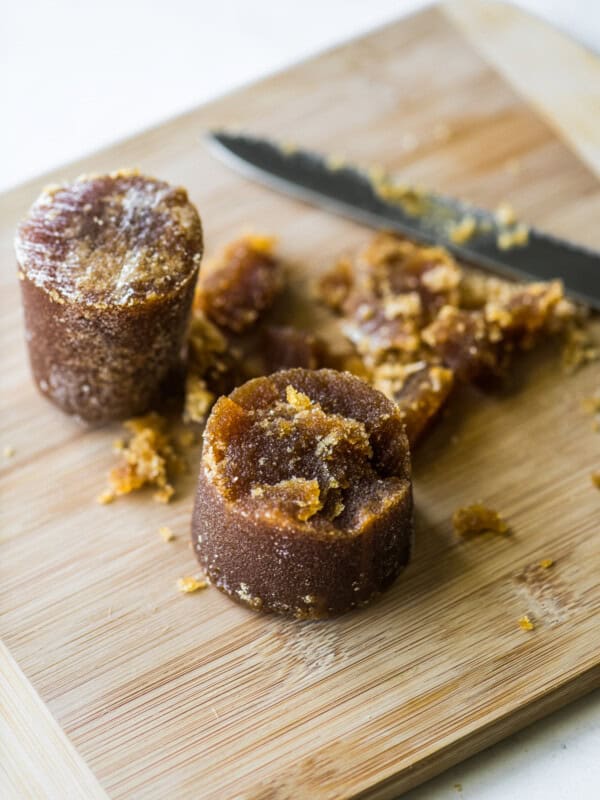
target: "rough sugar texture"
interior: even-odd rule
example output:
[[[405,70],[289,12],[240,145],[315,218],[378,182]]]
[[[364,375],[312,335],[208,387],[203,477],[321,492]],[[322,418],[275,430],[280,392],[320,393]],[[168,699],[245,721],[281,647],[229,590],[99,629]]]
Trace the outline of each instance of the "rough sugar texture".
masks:
[[[15,244],[24,306],[26,335],[33,374],[40,391],[63,410],[90,422],[102,422],[144,412],[155,398],[160,385],[180,359],[193,292],[202,253],[202,230],[199,216],[183,190],[128,170],[105,176],[83,176],[71,184],[48,188],[42,193],[18,229]]]
[[[318,281],[318,297],[339,316],[341,331],[353,346],[362,364],[361,376],[398,404],[412,448],[444,407],[454,387],[464,382],[492,384],[507,373],[516,351],[529,348],[550,334],[568,333],[565,362],[575,368],[599,355],[577,324],[580,313],[565,297],[561,281],[521,285],[464,270],[444,248],[422,246],[396,235],[382,232],[354,258],[339,261]],[[357,363],[348,361],[348,367],[355,373]],[[468,233],[468,225],[460,232],[463,237]],[[406,194],[400,193],[400,201],[406,200]]]
[[[263,329],[260,343],[264,366],[265,374],[296,367],[302,367],[308,369],[316,369],[325,364],[328,353],[325,342],[309,332],[288,326],[278,326],[270,325]]]
[[[391,584],[409,561],[413,536],[409,446],[398,409],[384,396],[354,376],[330,370],[291,369],[248,382],[217,402],[207,422],[192,528],[193,543],[200,562],[213,583],[232,598],[255,608],[307,619],[337,614],[366,603]]]
[[[449,369],[422,361],[406,365],[390,362],[383,363],[372,371],[372,384],[388,397],[396,402],[403,421],[411,448],[413,447],[435,419],[444,405],[454,385],[454,373]]]
[[[255,324],[262,312],[271,306],[282,285],[281,265],[271,252],[275,241],[269,237],[254,235],[248,235],[229,244],[215,261],[204,270],[198,285],[195,301],[195,307],[206,315],[212,322],[220,327],[235,333],[240,333]]]

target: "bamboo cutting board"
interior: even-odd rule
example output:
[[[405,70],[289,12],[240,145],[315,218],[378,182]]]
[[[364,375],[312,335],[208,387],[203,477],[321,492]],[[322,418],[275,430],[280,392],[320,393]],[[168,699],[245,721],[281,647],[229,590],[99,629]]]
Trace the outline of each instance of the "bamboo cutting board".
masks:
[[[188,544],[193,475],[169,507],[157,506],[148,496],[128,497],[103,508],[94,501],[114,460],[109,449],[118,429],[87,431],[40,399],[30,381],[23,342],[12,242],[14,227],[44,182],[129,165],[187,187],[203,215],[209,252],[249,224],[277,234],[297,287],[339,255],[368,240],[367,230],[251,185],[209,158],[197,139],[207,126],[236,124],[371,164],[377,162],[415,181],[492,207],[508,197],[525,220],[600,248],[600,184],[589,170],[486,62],[441,10],[427,10],[0,197],[0,234],[2,369],[1,445],[15,447],[15,457],[2,461],[2,532],[0,575],[2,694],[8,759],[3,764],[8,796],[147,798],[190,797],[284,800],[292,798],[392,797],[597,685],[600,677],[599,607],[600,498],[588,475],[600,466],[600,442],[579,404],[600,382],[597,364],[564,379],[553,349],[525,357],[511,386],[497,396],[465,392],[414,457],[418,539],[413,563],[391,591],[370,608],[330,622],[299,623],[255,615],[211,589],[191,596],[176,593],[175,579],[196,569]],[[514,535],[457,542],[450,528],[452,510],[480,498],[505,513]],[[526,634],[516,622],[526,612],[536,619],[536,630]],[[168,545],[157,534],[160,525],[170,524],[178,538]],[[540,570],[539,560],[553,557],[553,569]]]

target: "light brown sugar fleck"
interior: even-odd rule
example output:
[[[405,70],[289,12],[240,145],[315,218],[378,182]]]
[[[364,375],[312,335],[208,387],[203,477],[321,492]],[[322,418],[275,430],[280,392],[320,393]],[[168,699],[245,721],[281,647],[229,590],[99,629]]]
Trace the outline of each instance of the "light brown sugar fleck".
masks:
[[[518,622],[520,628],[524,631],[532,631],[535,629],[535,625],[528,615],[523,615]]]
[[[177,590],[183,593],[193,593],[205,589],[209,586],[209,582],[203,578],[198,578],[194,576],[185,576],[177,580]]]
[[[98,495],[97,502],[102,505],[106,505],[112,503],[116,497],[115,493],[111,490],[107,490]]]
[[[449,236],[452,242],[456,244],[461,244],[466,242],[471,239],[476,232],[477,228],[477,222],[474,216],[468,215],[460,220],[460,222],[450,227],[449,232]]]
[[[175,535],[170,527],[166,526],[161,526],[159,529],[159,534],[165,542],[170,542],[175,539]]]
[[[510,528],[497,511],[491,509],[480,503],[475,504],[459,508],[454,512],[452,520],[455,532],[461,536],[466,536],[479,534],[487,532],[502,534],[507,534]]]
[[[134,418],[125,422],[124,426],[131,436],[127,442],[119,442],[116,449],[121,455],[121,462],[109,472],[109,489],[101,495],[98,502],[111,502],[115,497],[131,493],[147,486],[155,488],[154,498],[158,502],[168,503],[175,491],[172,480],[186,470],[186,463],[182,456],[176,451],[168,428],[167,419],[153,412],[141,417]]]
[[[523,224],[519,224],[514,227],[506,230],[502,230],[498,235],[497,240],[498,247],[502,250],[508,250],[517,247],[522,247],[527,245],[529,240],[529,228]]]
[[[496,208],[495,215],[496,221],[503,226],[510,226],[516,224],[517,220],[516,214],[512,206],[508,202],[503,202]]]

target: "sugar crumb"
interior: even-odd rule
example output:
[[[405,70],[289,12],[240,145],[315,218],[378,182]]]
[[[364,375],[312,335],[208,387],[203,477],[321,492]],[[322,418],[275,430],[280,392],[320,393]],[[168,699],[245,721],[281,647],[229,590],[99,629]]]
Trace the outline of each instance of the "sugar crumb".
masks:
[[[187,422],[194,422],[201,423],[205,421],[216,399],[216,395],[209,389],[206,380],[192,373],[187,375],[185,392],[184,419]]]
[[[519,224],[514,227],[509,229],[500,231],[497,237],[497,244],[500,250],[508,250],[517,247],[522,247],[527,245],[529,241],[529,228],[523,224]]]
[[[454,513],[452,519],[454,529],[457,534],[461,536],[469,536],[489,532],[501,534],[505,534],[509,533],[509,528],[507,524],[497,511],[491,509],[480,503],[476,503],[469,506],[465,506],[458,509]]]
[[[97,497],[97,503],[103,505],[107,505],[113,502],[116,497],[115,493],[112,490],[108,489],[103,492]]]
[[[548,569],[554,565],[554,560],[551,558],[544,558],[546,559],[543,559],[539,562],[539,566],[543,569]]]
[[[503,226],[508,226],[515,225],[517,221],[516,214],[513,207],[507,202],[503,202],[496,208],[494,216],[497,222]]]
[[[535,626],[534,624],[528,615],[523,615],[518,622],[521,629],[525,631],[530,631],[534,630]]]
[[[458,245],[466,242],[471,239],[476,232],[477,228],[477,222],[474,216],[470,215],[467,215],[458,222],[450,227],[448,233],[451,241]]]
[[[170,527],[166,526],[161,526],[159,529],[159,534],[165,542],[169,542],[175,540],[175,535]]]
[[[114,443],[114,448],[121,456],[121,462],[110,471],[108,478],[110,489],[101,496],[103,503],[110,502],[117,496],[128,494],[148,486],[155,489],[153,497],[157,502],[168,503],[175,492],[172,479],[186,471],[187,463],[175,448],[167,420],[156,413],[152,412],[144,416],[131,419],[123,423],[130,436],[128,441],[118,440]]]
[[[295,408],[300,411],[307,410],[311,408],[313,404],[309,397],[305,394],[295,389],[291,384],[286,387],[286,402]]]
[[[192,593],[206,588],[210,585],[206,579],[191,576],[185,576],[177,580],[177,590],[183,593]]]
[[[327,159],[326,163],[328,168],[333,171],[340,170],[344,168],[348,165],[348,161],[346,157],[341,154],[334,154],[336,153],[330,155]]]
[[[591,335],[589,331],[584,328],[572,325],[567,328],[562,351],[562,363],[564,371],[570,374],[582,367],[590,363],[597,361],[600,357],[600,348]]]

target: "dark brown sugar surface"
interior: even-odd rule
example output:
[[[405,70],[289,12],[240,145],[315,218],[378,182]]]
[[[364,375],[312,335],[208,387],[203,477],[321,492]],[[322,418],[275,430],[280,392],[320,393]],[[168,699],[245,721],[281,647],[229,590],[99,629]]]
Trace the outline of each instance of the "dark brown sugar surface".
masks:
[[[366,602],[389,586],[409,560],[412,540],[412,500],[408,443],[399,411],[386,397],[352,375],[331,370],[290,369],[250,381],[216,403],[205,428],[201,469],[192,526],[194,544],[201,563],[216,586],[238,600],[255,607],[298,616],[318,617],[342,612]]]
[[[318,282],[318,295],[324,304],[339,315],[339,329],[354,346],[362,361],[365,379],[398,404],[406,426],[411,447],[415,444],[444,406],[455,386],[466,382],[492,385],[508,373],[513,355],[519,350],[531,347],[546,335],[569,332],[577,323],[581,313],[565,296],[561,282],[517,284],[465,269],[443,248],[421,246],[402,237],[382,232],[354,257],[339,260]]]
[[[270,307],[282,285],[281,266],[272,253],[274,240],[267,236],[247,235],[229,244],[216,260],[205,265],[200,278],[194,304],[196,309],[202,311],[213,323],[234,333],[239,333],[253,325],[264,310]]]
[[[342,307],[346,315],[345,332],[364,356],[376,360],[389,349],[394,349],[410,357],[418,351],[420,346],[419,331],[437,312],[443,305],[457,301],[460,278],[460,270],[448,252],[439,247],[422,247],[410,241],[387,235],[379,235],[361,252],[356,262],[350,290]]]
[[[396,481],[406,478],[409,472],[408,452],[399,415],[382,396],[357,379],[328,370],[312,373],[302,370],[289,370],[249,382],[218,402],[209,420],[205,436],[205,464],[222,493],[231,501],[244,503],[259,513],[264,509],[292,521],[312,519],[312,524],[330,532],[350,530],[360,527],[361,515],[368,509],[376,509],[395,488]]]
[[[54,300],[102,307],[134,305],[141,300],[148,301],[177,292],[198,267],[202,252],[202,231],[200,219],[185,190],[139,174],[134,170],[125,170],[102,176],[82,176],[73,183],[46,187],[18,229],[15,244],[19,268],[30,281],[50,294]]]
[[[444,405],[452,390],[455,380],[453,371],[438,365],[421,361],[406,365],[392,362],[385,362],[374,369],[372,375],[372,384],[388,397],[396,401],[403,421],[411,448],[432,423]]]
[[[102,176],[83,176],[70,184],[46,188],[17,230],[16,252],[24,311],[26,335],[32,372],[40,392],[63,410],[87,422],[101,423],[143,413],[158,401],[163,383],[180,368],[190,310],[203,247],[201,220],[185,191],[129,170]]]

